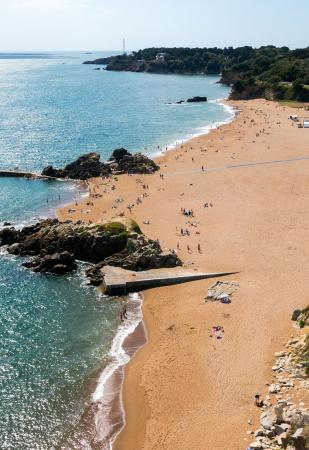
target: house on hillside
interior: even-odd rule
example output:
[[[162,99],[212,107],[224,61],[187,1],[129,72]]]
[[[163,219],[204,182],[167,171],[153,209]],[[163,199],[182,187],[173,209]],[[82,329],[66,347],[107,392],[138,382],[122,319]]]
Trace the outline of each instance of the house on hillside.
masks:
[[[166,61],[165,60],[166,53],[158,53],[156,56],[156,61],[162,62]]]

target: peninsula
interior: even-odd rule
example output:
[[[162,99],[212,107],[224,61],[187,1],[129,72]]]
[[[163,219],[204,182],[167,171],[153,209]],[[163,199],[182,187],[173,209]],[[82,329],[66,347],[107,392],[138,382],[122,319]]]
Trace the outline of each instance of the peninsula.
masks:
[[[303,102],[309,102],[309,47],[301,49],[291,50],[287,47],[277,47],[271,45],[258,48],[247,46],[236,48],[230,47],[221,49],[216,47],[212,48],[148,48],[134,52],[85,62],[83,64],[106,65],[106,70],[158,73],[165,74],[191,74],[220,75],[220,82],[232,86],[231,99],[246,99],[261,98],[281,100],[295,100]]]

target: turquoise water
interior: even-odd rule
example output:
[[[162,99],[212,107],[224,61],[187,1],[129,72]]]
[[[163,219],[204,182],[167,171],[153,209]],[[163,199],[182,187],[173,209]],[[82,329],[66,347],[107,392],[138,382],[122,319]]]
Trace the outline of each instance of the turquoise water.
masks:
[[[47,164],[61,166],[83,153],[97,150],[105,160],[114,148],[122,146],[132,151],[145,151],[151,153],[176,141],[200,132],[208,126],[229,119],[230,113],[214,101],[227,95],[228,89],[217,84],[214,77],[169,76],[96,71],[93,66],[81,65],[82,60],[99,57],[96,53],[91,55],[75,54],[58,54],[0,55],[0,168],[16,168],[39,171]],[[10,256],[2,252],[0,256],[0,377],[0,448],[16,450],[29,449],[92,448],[91,439],[85,437],[82,444],[83,418],[92,398],[91,393],[98,392],[96,381],[103,368],[112,362],[109,350],[119,326],[119,312],[125,299],[111,299],[98,295],[94,289],[86,286],[83,273],[86,266],[81,266],[77,274],[59,277],[34,274],[21,267],[21,259]],[[53,215],[56,207],[73,199],[83,187],[69,182],[0,178],[0,222],[7,221],[20,225],[41,217]],[[207,95],[210,101],[206,104],[168,105],[195,95]]]

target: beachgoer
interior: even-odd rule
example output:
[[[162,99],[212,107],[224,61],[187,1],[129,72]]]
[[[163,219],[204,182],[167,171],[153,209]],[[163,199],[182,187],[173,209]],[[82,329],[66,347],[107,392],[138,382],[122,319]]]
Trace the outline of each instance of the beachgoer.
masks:
[[[259,394],[255,394],[254,398],[255,400],[255,405],[259,407],[261,402],[260,401],[260,396]]]

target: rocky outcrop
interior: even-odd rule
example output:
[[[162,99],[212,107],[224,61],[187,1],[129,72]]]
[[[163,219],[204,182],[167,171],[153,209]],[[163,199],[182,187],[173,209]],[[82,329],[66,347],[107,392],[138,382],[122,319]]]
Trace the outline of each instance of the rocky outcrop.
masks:
[[[103,281],[102,267],[107,265],[119,267],[127,270],[140,271],[161,268],[169,268],[183,265],[178,256],[173,251],[167,252],[162,252],[159,242],[147,238],[142,234],[136,234],[134,233],[129,236],[126,247],[120,252],[106,258],[101,262],[92,268],[88,270],[87,275],[89,277],[91,284],[98,285]]]
[[[52,166],[48,166],[42,170],[42,175],[58,178],[67,178],[84,180],[89,178],[102,176],[106,176],[110,175],[110,169],[109,165],[100,162],[100,155],[96,153],[89,153],[80,157],[75,161],[65,166],[64,169],[56,169]]]
[[[73,162],[65,166],[64,169],[56,169],[52,166],[46,166],[43,170],[41,175],[58,178],[65,178],[85,180],[93,177],[106,176],[114,174],[130,173],[143,174],[151,174],[160,168],[151,159],[140,153],[134,154],[130,153],[126,150],[122,148],[114,150],[110,159],[107,163],[102,163],[100,160],[100,155],[97,153],[91,153],[83,155]]]
[[[194,97],[187,99],[188,104],[189,103],[200,102],[207,102],[207,97],[195,96]]]
[[[109,63],[110,59],[109,57],[107,58],[100,58],[93,60],[83,62],[83,64],[88,65],[105,65]]]
[[[67,273],[77,269],[77,265],[75,262],[73,255],[67,252],[60,253],[56,253],[52,255],[48,255],[41,257],[37,257],[30,261],[26,262],[21,265],[32,270],[35,272],[43,273],[48,272],[59,275]]]
[[[16,231],[13,227],[0,229],[0,246],[6,245],[9,253],[22,256],[33,256],[32,260],[22,265],[36,272],[49,272],[59,274],[69,272],[76,269],[75,260],[85,261],[101,265],[112,265],[135,270],[144,270],[161,267],[173,267],[182,263],[173,252],[163,253],[158,242],[147,238],[141,233],[137,224],[133,221],[128,220],[124,223],[118,222],[110,222],[102,224],[87,225],[80,223],[65,222],[61,223],[56,219],[48,219]],[[96,270],[94,267],[93,272],[94,279]]]
[[[151,174],[158,170],[159,170],[159,166],[152,160],[141,153],[131,154],[124,148],[114,150],[109,161],[110,165],[111,171],[114,174],[130,173],[133,174]]]
[[[285,350],[275,353],[276,361],[272,368],[273,372],[273,379],[268,385],[268,394],[265,399],[259,405],[262,409],[260,417],[260,425],[259,429],[255,431],[248,431],[248,435],[255,435],[255,440],[248,448],[249,450],[258,449],[278,450],[282,449],[297,450],[304,450],[309,448],[309,410],[305,404],[305,400],[308,394],[309,386],[309,335],[305,333],[301,336],[293,338],[285,345]],[[309,307],[297,315],[298,325],[302,328],[307,326],[306,318],[308,315]],[[300,401],[297,406],[292,400],[296,393],[299,398],[304,398],[304,402]]]

